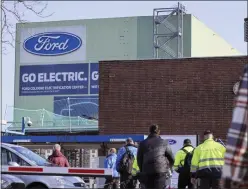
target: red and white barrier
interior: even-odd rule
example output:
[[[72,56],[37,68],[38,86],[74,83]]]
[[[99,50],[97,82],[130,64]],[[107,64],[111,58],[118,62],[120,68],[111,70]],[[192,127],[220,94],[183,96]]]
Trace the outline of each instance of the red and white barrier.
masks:
[[[96,169],[90,168],[85,168],[65,167],[44,167],[38,166],[40,167],[28,166],[2,166],[1,173],[2,174],[9,174],[28,175],[41,175],[46,176],[44,175],[57,176],[78,176],[97,177],[107,177],[112,176],[112,169],[108,169],[94,168]]]

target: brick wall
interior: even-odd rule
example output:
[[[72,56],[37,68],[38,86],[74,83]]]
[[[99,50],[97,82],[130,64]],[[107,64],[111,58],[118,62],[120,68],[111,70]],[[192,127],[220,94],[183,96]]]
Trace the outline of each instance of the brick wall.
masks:
[[[231,120],[234,95],[233,90],[233,86],[239,79],[243,71],[244,64],[248,62],[248,57],[194,58],[169,60],[107,61],[100,62],[100,89],[99,120],[100,134],[147,134],[149,124],[154,123],[160,124],[161,129],[161,134],[202,134],[203,130],[207,129],[211,129],[215,132],[215,136],[225,138]]]

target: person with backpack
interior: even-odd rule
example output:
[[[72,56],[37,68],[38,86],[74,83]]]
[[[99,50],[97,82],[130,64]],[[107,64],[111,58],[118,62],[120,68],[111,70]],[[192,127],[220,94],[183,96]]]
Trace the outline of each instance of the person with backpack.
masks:
[[[133,138],[128,138],[127,140],[126,138],[126,143],[124,147],[121,147],[118,151],[116,163],[116,168],[117,170],[120,174],[120,188],[123,189],[132,189],[136,188],[137,183],[137,179],[133,176],[134,172],[136,172],[138,168],[137,166],[135,167],[133,166],[137,156],[137,147],[132,139]]]
[[[174,156],[173,156],[171,148],[167,140],[162,139],[159,135],[160,133],[159,126],[157,125],[151,125],[149,129],[150,134],[149,135],[145,140],[141,142],[138,149],[137,160],[140,171],[141,179],[145,186],[145,188],[150,189],[162,189],[166,188],[167,179],[170,177],[172,168],[174,163]]]
[[[190,189],[194,188],[193,187],[193,185],[191,182],[190,172],[191,162],[193,155],[194,148],[191,143],[191,140],[189,139],[185,139],[183,143],[183,147],[176,153],[174,166],[173,166],[175,171],[178,173],[179,173],[178,182],[178,189],[184,189],[187,187]]]

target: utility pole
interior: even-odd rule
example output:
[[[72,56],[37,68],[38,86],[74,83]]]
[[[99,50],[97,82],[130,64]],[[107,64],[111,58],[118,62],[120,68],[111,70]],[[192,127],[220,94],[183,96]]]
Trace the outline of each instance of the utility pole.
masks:
[[[247,42],[247,56],[248,54],[248,17],[244,19],[244,41]]]

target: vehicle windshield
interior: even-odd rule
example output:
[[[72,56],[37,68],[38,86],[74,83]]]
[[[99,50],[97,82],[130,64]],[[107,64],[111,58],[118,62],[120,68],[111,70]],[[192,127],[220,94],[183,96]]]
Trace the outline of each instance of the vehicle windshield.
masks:
[[[52,164],[50,163],[45,159],[32,151],[26,148],[22,147],[10,147],[19,153],[24,156],[38,166],[48,166]]]

